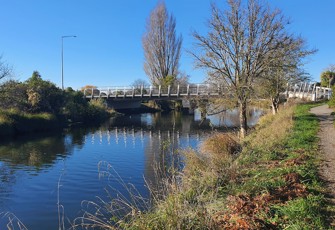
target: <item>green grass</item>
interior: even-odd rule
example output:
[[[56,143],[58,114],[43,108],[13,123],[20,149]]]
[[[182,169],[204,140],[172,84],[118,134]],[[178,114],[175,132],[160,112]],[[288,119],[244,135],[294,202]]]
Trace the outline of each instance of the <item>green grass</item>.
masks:
[[[275,216],[283,217],[277,220],[279,226],[286,229],[325,229],[329,228],[328,224],[325,218],[327,215],[324,211],[325,199],[323,195],[324,191],[324,185],[318,176],[318,166],[320,163],[318,152],[318,142],[317,133],[319,129],[318,121],[316,117],[309,113],[310,108],[319,104],[303,104],[297,106],[294,113],[294,124],[291,133],[282,144],[286,147],[283,151],[287,154],[287,159],[291,158],[302,157],[307,159],[301,163],[291,168],[301,176],[301,180],[306,187],[309,193],[307,197],[300,197],[279,206],[274,206],[276,211]]]
[[[35,132],[46,131],[55,129],[59,127],[59,123],[57,119],[54,115],[47,113],[31,114],[22,112],[15,110],[4,110],[0,112],[0,136],[10,137],[19,134]]]
[[[277,222],[280,229],[325,229],[329,227],[325,225],[324,217],[320,214],[321,208],[325,203],[324,197],[321,195],[310,195],[304,198],[300,198],[290,201],[285,205],[276,205],[272,206],[272,210],[275,214],[271,221]]]

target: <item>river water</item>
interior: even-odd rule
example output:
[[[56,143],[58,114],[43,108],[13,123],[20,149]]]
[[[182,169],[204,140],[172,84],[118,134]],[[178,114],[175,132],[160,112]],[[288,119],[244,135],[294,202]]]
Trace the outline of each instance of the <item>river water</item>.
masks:
[[[83,214],[83,200],[97,201],[97,197],[106,197],[105,188],[110,187],[123,194],[127,193],[124,184],[132,184],[144,198],[149,196],[144,180],[155,181],[153,166],[155,161],[165,151],[171,151],[175,149],[197,148],[201,142],[215,129],[223,130],[238,126],[238,113],[234,110],[210,116],[205,120],[201,120],[198,112],[193,115],[183,115],[174,112],[165,113],[126,115],[112,119],[99,127],[73,128],[60,133],[45,133],[35,136],[23,136],[14,140],[0,141],[0,229],[7,229],[7,225],[20,229],[17,224],[19,219],[29,230],[42,229],[58,229],[59,223],[59,214],[64,215],[65,219],[63,223],[69,228],[68,222]],[[250,113],[249,126],[255,125],[262,112],[253,109]],[[111,177],[101,176],[105,170],[110,172]]]

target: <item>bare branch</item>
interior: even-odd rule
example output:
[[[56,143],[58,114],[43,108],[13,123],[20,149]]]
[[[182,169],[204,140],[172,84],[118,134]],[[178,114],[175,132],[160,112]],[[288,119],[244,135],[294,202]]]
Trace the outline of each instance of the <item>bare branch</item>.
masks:
[[[12,72],[12,67],[11,67],[6,63],[1,60],[2,58],[2,56],[0,56],[0,80],[1,80],[7,77],[11,76]]]

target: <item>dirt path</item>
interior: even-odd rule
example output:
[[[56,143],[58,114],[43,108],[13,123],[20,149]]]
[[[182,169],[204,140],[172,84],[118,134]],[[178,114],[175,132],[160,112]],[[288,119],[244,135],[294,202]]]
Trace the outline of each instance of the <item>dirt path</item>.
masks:
[[[320,130],[318,134],[320,141],[320,145],[322,152],[322,163],[320,168],[320,172],[322,179],[324,179],[327,184],[329,194],[330,202],[335,205],[335,130],[333,122],[334,122],[334,116],[330,114],[334,111],[328,108],[328,104],[312,108],[310,112],[316,115],[320,121]],[[334,225],[334,218],[332,221]]]

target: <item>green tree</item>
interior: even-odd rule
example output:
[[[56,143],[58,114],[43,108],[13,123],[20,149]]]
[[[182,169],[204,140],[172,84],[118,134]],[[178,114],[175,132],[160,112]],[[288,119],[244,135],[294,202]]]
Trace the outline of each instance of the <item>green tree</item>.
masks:
[[[86,115],[88,106],[88,102],[84,99],[84,94],[80,91],[66,90],[65,99],[65,104],[62,113],[65,117],[66,119],[71,121],[74,122],[84,121],[86,119]]]
[[[176,77],[172,75],[170,75],[166,76],[163,80],[162,78],[161,84],[163,88],[164,87],[173,86],[176,81]]]
[[[334,85],[335,81],[335,67],[334,70],[330,68],[329,69],[322,72],[320,76],[321,80],[321,86],[324,87],[329,87],[329,88]]]
[[[3,110],[10,109],[15,109],[21,111],[27,111],[28,109],[28,100],[26,92],[26,86],[23,84],[17,81],[11,80],[9,80],[0,85],[0,109],[5,109]]]
[[[53,82],[43,80],[41,76],[38,71],[34,71],[32,75],[28,80],[24,82],[27,88],[28,102],[30,104],[30,108],[31,112],[51,112],[57,114],[60,112],[62,107],[64,103],[64,95],[61,89],[59,89]]]

